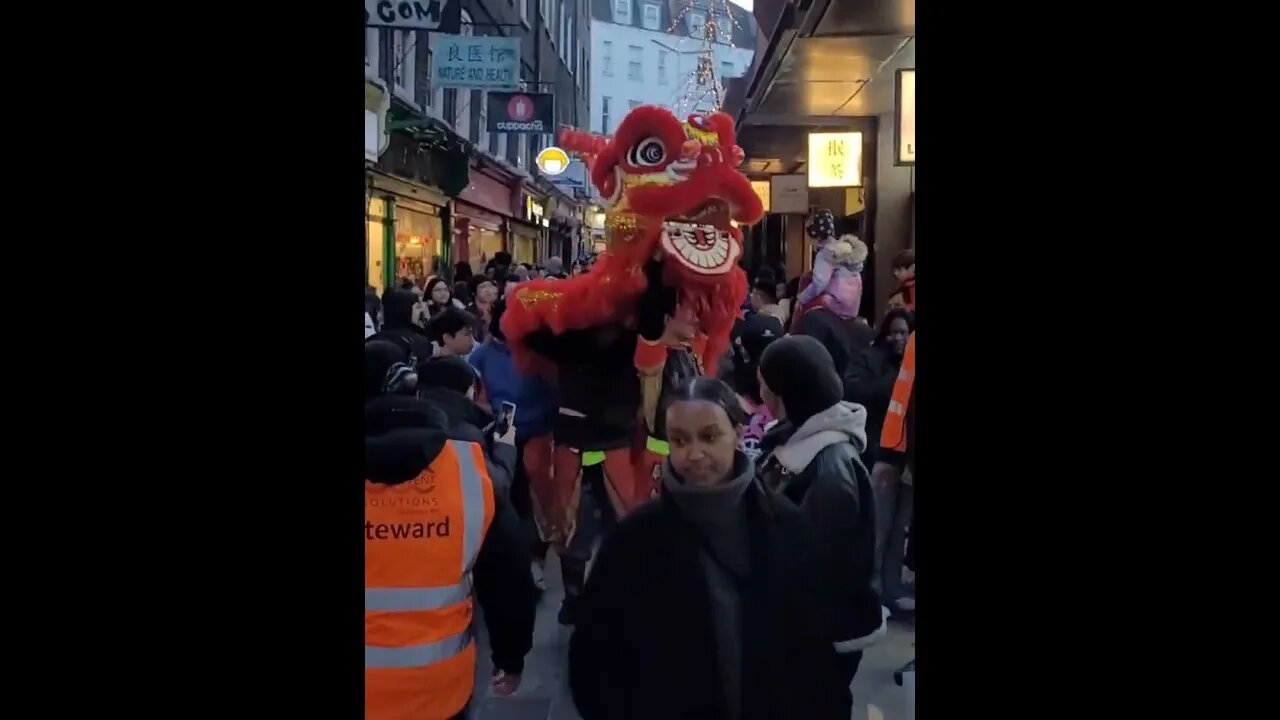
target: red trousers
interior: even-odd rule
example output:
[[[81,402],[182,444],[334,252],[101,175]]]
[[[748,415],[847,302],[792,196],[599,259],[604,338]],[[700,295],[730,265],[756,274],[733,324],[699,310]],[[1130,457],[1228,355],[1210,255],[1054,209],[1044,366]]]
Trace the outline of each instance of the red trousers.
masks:
[[[535,521],[542,539],[560,548],[566,545],[574,533],[581,493],[583,451],[563,445],[558,445],[551,450],[552,462],[541,465],[550,468],[550,472],[529,472],[530,488],[533,504]],[[604,452],[603,473],[607,493],[617,517],[621,518],[650,497],[648,482],[637,486],[632,463],[631,448],[623,447]],[[526,458],[528,461],[530,448],[526,447]]]

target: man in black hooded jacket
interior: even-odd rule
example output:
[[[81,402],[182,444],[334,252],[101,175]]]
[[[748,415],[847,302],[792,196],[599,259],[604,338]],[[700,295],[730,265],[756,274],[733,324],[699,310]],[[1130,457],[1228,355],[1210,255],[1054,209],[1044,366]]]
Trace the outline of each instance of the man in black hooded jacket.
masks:
[[[393,485],[413,480],[436,459],[449,440],[471,440],[457,437],[449,429],[445,412],[430,402],[413,396],[416,380],[407,353],[391,341],[366,343],[365,374],[366,388],[364,477],[369,482]],[[525,657],[531,647],[538,592],[530,575],[530,547],[518,518],[504,492],[495,492],[493,516],[472,570],[475,597],[481,607],[488,630],[495,676],[493,682],[495,694],[508,695],[518,687]]]
[[[389,339],[395,341],[412,350],[418,361],[422,361],[434,355],[434,348],[424,329],[413,321],[414,308],[419,302],[419,296],[412,291],[400,288],[392,288],[385,292],[382,300],[383,324],[379,332],[369,337],[366,343],[379,339]]]
[[[769,344],[760,361],[761,396],[779,422],[766,433],[760,444],[759,475],[765,486],[782,493],[800,507],[820,543],[818,557],[832,592],[835,615],[835,645],[847,682],[854,678],[863,650],[883,638],[887,632],[873,579],[875,560],[875,504],[869,474],[858,457],[866,444],[865,426],[866,410],[862,406],[842,401],[843,387],[830,356],[819,342],[808,336],[790,336]]]
[[[475,442],[483,448],[490,477],[494,484],[504,495],[508,495],[516,467],[518,453],[514,444],[495,442],[488,432],[493,424],[493,416],[474,401],[477,379],[475,371],[464,359],[454,356],[438,356],[419,362],[417,369],[418,382],[417,387],[418,396],[443,411],[451,439]]]

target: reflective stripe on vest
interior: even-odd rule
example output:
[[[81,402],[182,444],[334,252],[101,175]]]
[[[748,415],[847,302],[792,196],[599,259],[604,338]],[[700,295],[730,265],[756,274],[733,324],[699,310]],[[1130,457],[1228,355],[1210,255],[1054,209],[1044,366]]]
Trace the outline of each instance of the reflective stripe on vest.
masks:
[[[365,590],[365,611],[400,612],[436,610],[464,601],[471,596],[471,584],[469,578],[462,583],[444,587],[420,588],[374,588]]]
[[[670,447],[668,441],[661,440],[653,436],[648,436],[646,443],[646,449],[650,452],[662,456],[669,456],[670,452]]]
[[[485,485],[471,450],[471,443],[459,441],[450,441],[459,460],[464,506],[463,566],[462,573],[465,577],[469,573],[478,555],[484,535],[485,495]]]
[[[891,393],[891,397],[880,439],[880,448],[903,452],[907,451],[907,442],[905,428],[905,419],[914,384],[915,346],[915,335],[913,331],[908,339],[901,366]]]
[[[461,653],[472,642],[472,634],[469,630],[437,642],[411,646],[393,648],[365,646],[365,669],[393,669],[423,667],[444,661]]]

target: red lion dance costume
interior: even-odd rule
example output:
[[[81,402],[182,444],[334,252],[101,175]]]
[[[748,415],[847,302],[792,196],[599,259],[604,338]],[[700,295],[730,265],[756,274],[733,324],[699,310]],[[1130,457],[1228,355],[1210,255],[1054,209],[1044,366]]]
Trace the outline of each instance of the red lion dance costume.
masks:
[[[502,327],[517,363],[527,371],[555,371],[561,395],[553,478],[533,481],[534,502],[543,538],[561,545],[572,537],[584,468],[601,466],[610,501],[619,518],[653,495],[653,469],[665,454],[665,439],[654,434],[664,424],[657,414],[660,393],[671,381],[669,354],[680,353],[700,369],[713,366],[729,348],[731,330],[749,285],[739,265],[742,235],[729,221],[754,224],[764,212],[746,177],[737,170],[745,155],[736,144],[732,118],[727,114],[693,115],[683,122],[663,107],[641,106],[626,114],[612,139],[572,130],[561,131],[560,146],[584,159],[605,207],[608,247],[588,273],[565,280],[539,280],[519,286],[508,301]],[[648,430],[647,450],[637,450],[640,426]]]

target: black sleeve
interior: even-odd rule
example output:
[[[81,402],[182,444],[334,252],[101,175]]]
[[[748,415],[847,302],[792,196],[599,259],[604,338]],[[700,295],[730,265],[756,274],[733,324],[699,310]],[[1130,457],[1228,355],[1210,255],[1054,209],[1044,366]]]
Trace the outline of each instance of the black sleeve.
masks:
[[[878,373],[874,359],[870,356],[873,351],[869,350],[858,354],[851,358],[845,378],[845,399],[869,407],[877,407],[887,404],[896,378],[896,367],[892,367],[892,363],[883,363]]]
[[[827,323],[824,323],[815,310],[811,310],[802,314],[797,322],[793,323],[790,334],[799,335],[807,335],[813,337],[826,345],[830,329]]]
[[[538,594],[532,580],[530,544],[513,509],[503,493],[494,491],[495,508],[493,520],[485,537],[474,568],[475,595],[483,611],[490,638],[493,665],[496,669],[515,674],[523,672],[524,658],[531,647]]]
[[[612,357],[610,351],[616,349],[620,342],[625,343],[627,336],[631,338],[630,352],[634,354],[634,334],[628,332],[620,326],[608,326],[608,327],[569,331],[556,335],[549,329],[543,329],[530,334],[525,340],[525,345],[530,349],[556,363],[594,363],[602,352]],[[628,355],[627,361],[633,359]]]
[[[676,300],[675,289],[664,286],[662,278],[662,263],[652,260],[646,264],[645,271],[648,283],[644,292],[637,302],[636,313],[637,329],[640,336],[652,343],[660,339],[665,331],[666,317],[673,311]]]
[[[570,640],[569,657],[569,685],[574,702],[583,720],[594,720],[626,716],[627,699],[625,695],[627,681],[619,677],[627,668],[623,621],[627,614],[625,609],[631,596],[625,583],[628,570],[623,550],[623,528],[619,527],[602,544],[580,599],[579,619]]]
[[[823,574],[824,582],[831,588],[838,588],[847,583],[850,570],[845,566],[840,549],[847,547],[856,533],[855,526],[859,517],[859,500],[856,487],[850,478],[849,482],[828,481],[814,482],[800,503],[800,510],[805,517],[817,543],[817,563]],[[815,462],[817,478],[848,477],[850,469],[833,466],[823,452]]]
[[[518,453],[514,445],[498,442],[490,434],[482,444],[485,449],[486,468],[496,489],[500,489],[501,493],[508,496],[514,480]]]
[[[561,363],[576,357],[583,357],[591,350],[590,338],[591,331],[587,330],[570,331],[557,335],[548,328],[544,328],[528,335],[525,339],[525,345],[530,349],[556,363]]]

